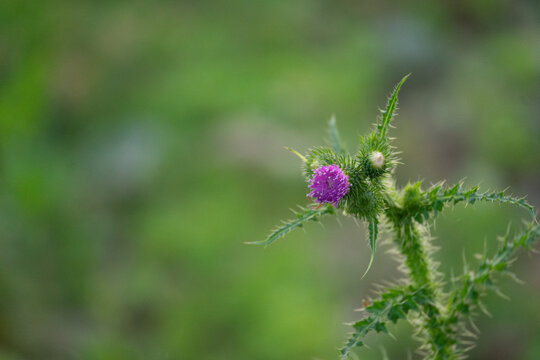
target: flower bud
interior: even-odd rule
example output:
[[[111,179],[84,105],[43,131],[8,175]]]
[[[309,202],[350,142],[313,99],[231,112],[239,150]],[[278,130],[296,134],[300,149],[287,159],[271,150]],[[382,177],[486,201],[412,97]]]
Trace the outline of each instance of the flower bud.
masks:
[[[377,169],[381,169],[383,167],[385,159],[383,154],[382,153],[378,151],[374,151],[369,155],[369,159],[372,166]]]

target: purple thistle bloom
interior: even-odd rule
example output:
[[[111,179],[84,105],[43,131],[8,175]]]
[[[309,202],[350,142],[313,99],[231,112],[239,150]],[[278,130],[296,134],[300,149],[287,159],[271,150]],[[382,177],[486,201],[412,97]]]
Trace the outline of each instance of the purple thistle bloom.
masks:
[[[308,180],[310,189],[312,190],[307,196],[312,198],[321,204],[326,203],[331,203],[335,206],[348,192],[350,185],[348,181],[348,175],[345,175],[341,169],[336,165],[329,165],[327,166],[321,166],[314,170],[313,176],[311,180]]]

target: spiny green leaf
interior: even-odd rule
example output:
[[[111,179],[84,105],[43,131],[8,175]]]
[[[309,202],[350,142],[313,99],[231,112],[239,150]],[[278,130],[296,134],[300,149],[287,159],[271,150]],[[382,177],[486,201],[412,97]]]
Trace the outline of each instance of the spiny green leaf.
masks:
[[[388,100],[387,108],[382,113],[382,119],[380,123],[377,128],[379,133],[381,137],[385,137],[390,122],[393,116],[393,114],[397,106],[398,96],[399,91],[402,86],[409,76],[409,74],[402,78],[402,79],[396,86],[392,94]]]
[[[448,305],[448,314],[446,322],[449,324],[457,322],[459,317],[469,317],[472,309],[479,308],[483,311],[482,305],[479,298],[488,290],[500,292],[493,282],[493,276],[497,273],[508,274],[507,270],[512,258],[517,250],[522,247],[526,248],[536,241],[540,239],[540,225],[533,221],[524,232],[516,236],[510,240],[506,238],[494,255],[490,258],[486,257],[480,265],[473,271],[467,271],[455,285],[449,296]]]
[[[333,114],[329,122],[329,133],[332,147],[334,151],[338,154],[345,154],[346,152],[342,144],[337,127],[336,120],[334,115]]]
[[[354,330],[350,335],[345,344],[340,350],[341,360],[345,360],[349,358],[350,351],[355,347],[363,345],[362,339],[370,332],[374,331],[378,333],[381,332],[388,333],[386,324],[390,320],[394,322],[405,317],[408,310],[418,310],[418,305],[411,306],[411,302],[416,302],[417,298],[422,300],[425,295],[423,288],[416,288],[412,286],[398,286],[388,289],[383,292],[377,300],[375,300],[365,307],[365,311],[368,316],[363,319],[358,321],[353,324]]]
[[[377,333],[384,332],[384,333],[388,333],[388,331],[385,324],[386,323],[380,322],[379,321],[375,323],[374,328]]]
[[[369,327],[371,324],[371,319],[367,318],[359,321],[353,324],[353,326],[357,332],[362,332],[369,328]]]
[[[479,201],[484,201],[506,203],[523,208],[528,212],[532,219],[535,219],[536,215],[533,206],[528,203],[523,197],[519,198],[507,195],[506,195],[504,191],[494,192],[478,192],[478,186],[475,186],[468,190],[463,190],[463,183],[458,183],[453,186],[444,190],[440,185],[423,193],[427,197],[428,205],[428,210],[433,210],[435,215],[443,209],[444,204],[449,203],[454,205],[463,202],[472,205]]]
[[[297,218],[292,220],[286,221],[283,225],[276,228],[266,239],[262,241],[248,242],[245,244],[263,245],[268,246],[276,240],[284,236],[289,232],[295,229],[295,228],[302,227],[305,222],[312,221],[318,221],[320,217],[324,215],[333,213],[334,211],[332,205],[328,204],[316,209],[304,208],[300,207],[300,211],[296,213]]]
[[[374,259],[376,242],[378,234],[378,219],[375,217],[373,217],[368,220],[369,244],[370,243],[371,254],[370,261],[367,268],[365,272],[362,276],[362,279],[367,274],[371,267]]]
[[[406,316],[405,312],[398,306],[393,306],[388,313],[388,319],[394,323],[395,323],[400,319],[404,319]]]

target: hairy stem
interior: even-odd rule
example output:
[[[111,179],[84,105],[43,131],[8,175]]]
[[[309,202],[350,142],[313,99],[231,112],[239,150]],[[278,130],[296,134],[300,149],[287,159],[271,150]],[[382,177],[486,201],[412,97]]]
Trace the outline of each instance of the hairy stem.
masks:
[[[404,258],[409,278],[413,286],[417,288],[424,288],[427,300],[422,305],[422,314],[419,318],[421,325],[422,332],[420,334],[424,339],[424,343],[421,349],[427,352],[427,359],[439,360],[456,359],[457,357],[456,343],[449,328],[445,325],[445,318],[442,312],[443,307],[440,297],[440,291],[434,278],[436,275],[434,265],[430,262],[428,236],[424,229],[412,221],[399,224],[394,223],[395,242]]]
[[[432,288],[433,286],[432,276],[425,244],[424,244],[417,227],[414,223],[408,222],[402,225],[395,225],[394,229],[396,236],[395,241],[398,246],[400,251],[405,258],[405,264],[407,268],[411,282],[418,287],[426,286],[428,288]]]

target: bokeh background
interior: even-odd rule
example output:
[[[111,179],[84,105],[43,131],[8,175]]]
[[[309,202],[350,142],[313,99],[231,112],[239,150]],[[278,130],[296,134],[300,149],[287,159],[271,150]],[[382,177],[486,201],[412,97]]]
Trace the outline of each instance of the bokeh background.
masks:
[[[124,1],[47,1],[1,0],[0,5],[0,359],[187,359],[210,360],[334,359],[349,329],[344,323],[359,317],[354,311],[380,282],[399,278],[395,263],[380,245],[372,271],[360,280],[369,258],[364,226],[346,218],[330,218],[294,233],[267,249],[242,243],[262,239],[279,220],[293,216],[288,209],[307,202],[298,159],[281,148],[286,145],[302,151],[325,142],[327,122],[333,112],[350,151],[355,149],[358,134],[368,132],[393,85],[405,74],[413,73],[401,92],[400,110],[394,131],[404,164],[397,171],[399,185],[422,179],[428,184],[442,179],[495,189],[507,188],[540,207],[540,4],[537,0],[355,1],[304,0]],[[478,346],[470,352],[471,359],[540,359],[540,256],[524,256],[513,268],[526,285],[501,280],[511,302],[493,296],[485,300],[493,318],[480,314]],[[504,206],[480,205],[446,212],[438,219],[434,243],[442,248],[436,255],[445,273],[462,271],[462,255],[472,262],[485,243],[494,250],[497,234],[504,234],[510,220],[518,230],[525,213]],[[360,359],[383,359],[382,345],[391,359],[417,358],[407,325],[391,328],[397,340],[368,338],[370,348],[357,351]]]

